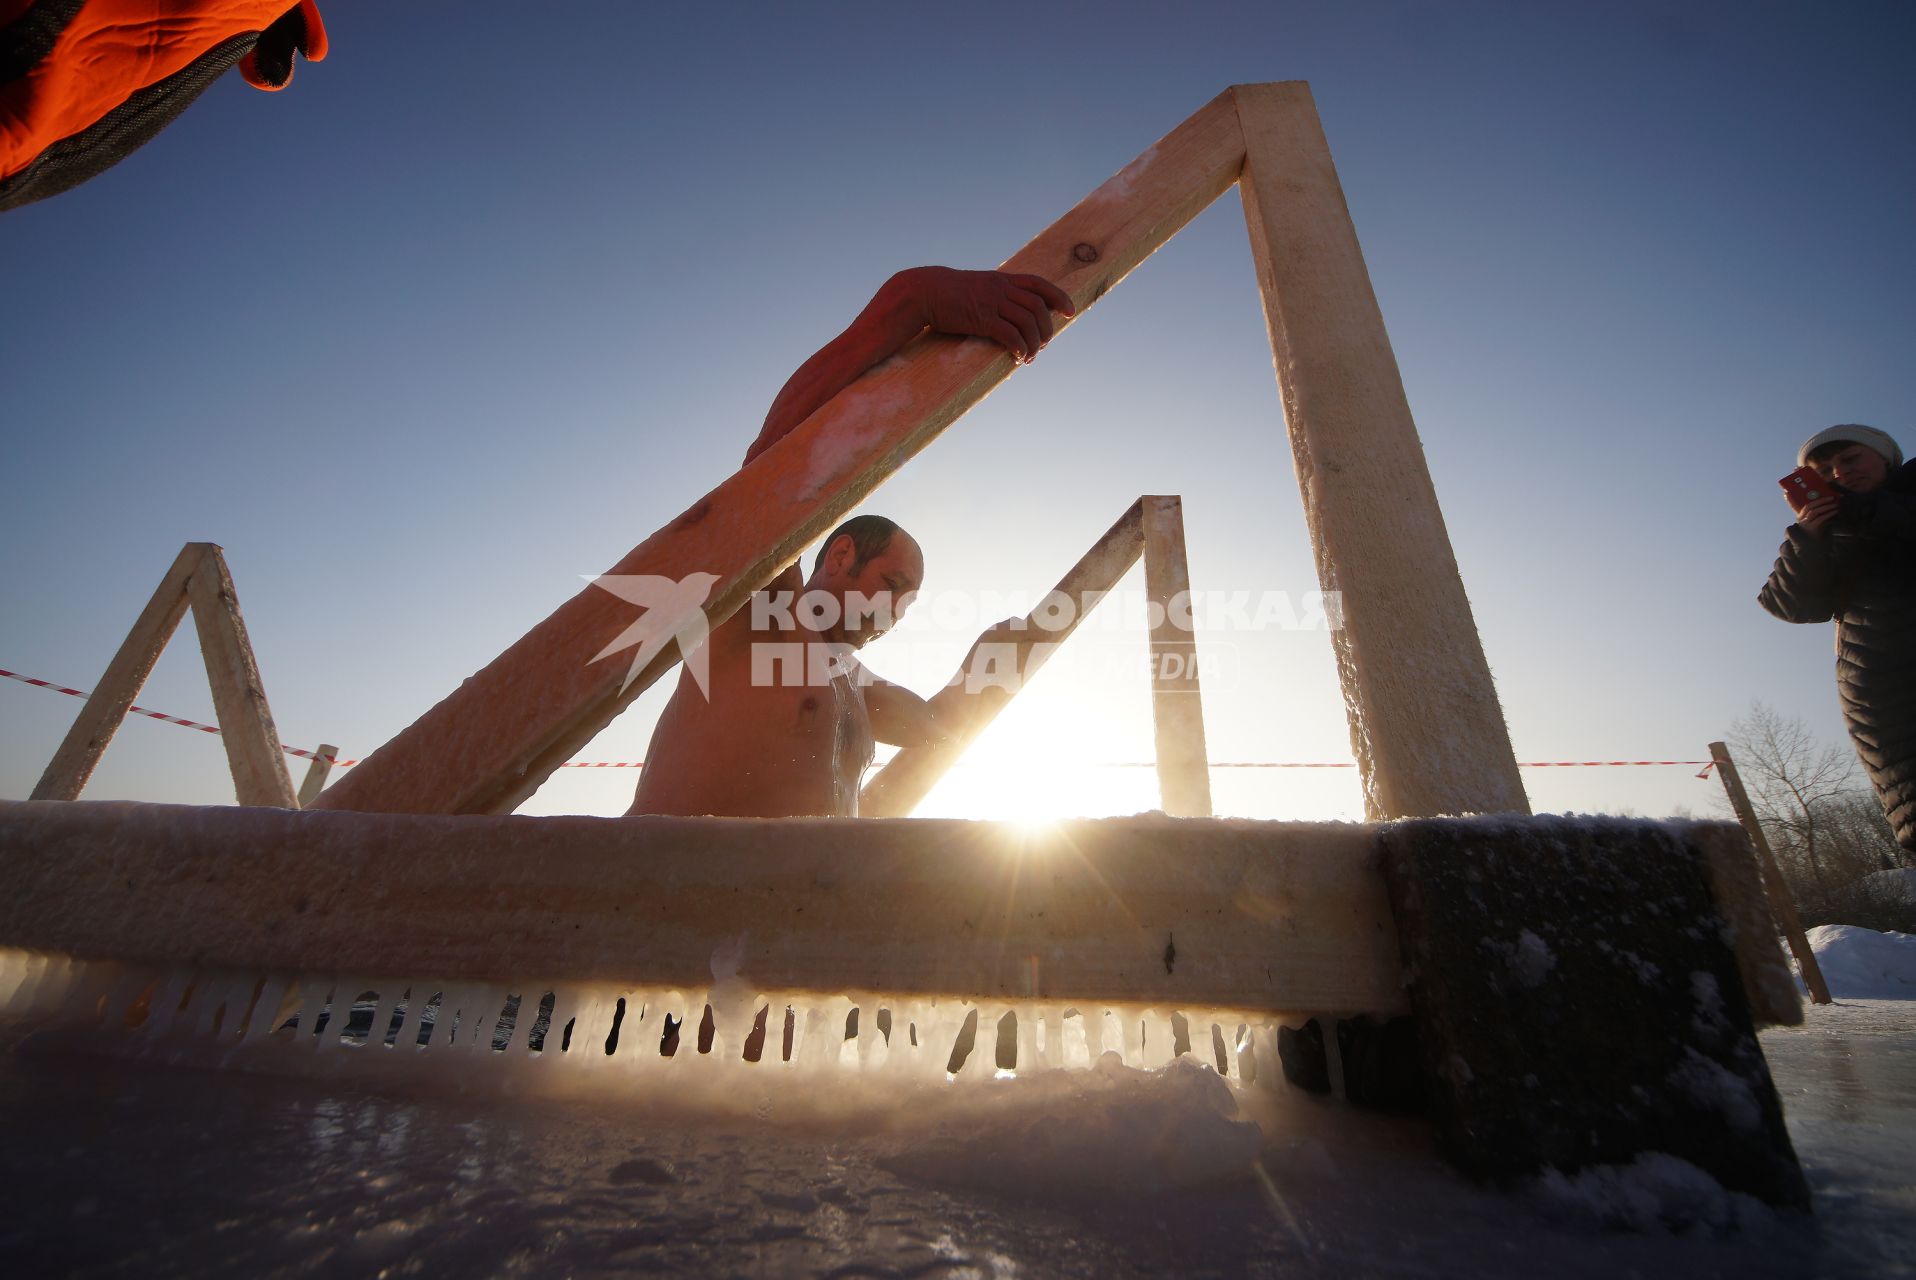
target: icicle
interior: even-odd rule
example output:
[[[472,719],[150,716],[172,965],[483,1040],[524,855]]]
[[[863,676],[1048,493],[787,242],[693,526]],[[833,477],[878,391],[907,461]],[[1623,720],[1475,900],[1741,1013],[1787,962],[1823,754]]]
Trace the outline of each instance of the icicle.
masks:
[[[267,976],[249,1012],[249,1016],[241,1036],[241,1043],[251,1045],[263,1042],[282,1022],[282,1006],[291,991],[291,984],[282,976]]]
[[[83,1026],[94,1026],[100,1023],[109,997],[123,975],[122,965],[110,962],[95,962],[83,965],[66,997],[64,1015],[69,1020]]]
[[[1039,1045],[1042,1023],[1041,1015],[1036,1005],[1027,1004],[1013,1011],[1016,1018],[1016,1061],[1013,1068],[1020,1073],[1035,1072],[1040,1068],[1042,1061]]]
[[[861,1073],[876,1072],[883,1059],[885,1039],[878,1025],[879,1006],[876,1000],[867,998],[858,1005],[857,1066]]]
[[[156,1039],[165,1035],[171,1030],[192,985],[191,975],[187,971],[176,969],[169,972],[154,990],[146,1018],[140,1027],[148,1038]]]
[[[11,1016],[15,1014],[14,1000],[38,958],[24,951],[8,948],[0,949],[0,1015]]]
[[[1132,1021],[1140,1026],[1141,1036],[1139,1062],[1145,1069],[1158,1069],[1168,1065],[1175,1055],[1171,1019],[1158,1009],[1141,1009],[1133,1012]]]

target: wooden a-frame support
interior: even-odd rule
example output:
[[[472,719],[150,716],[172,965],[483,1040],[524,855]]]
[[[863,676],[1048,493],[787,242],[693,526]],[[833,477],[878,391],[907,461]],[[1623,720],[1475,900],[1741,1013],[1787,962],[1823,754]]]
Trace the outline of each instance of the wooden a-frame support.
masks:
[[[238,604],[233,582],[217,544],[189,543],[184,546],[99,680],[31,795],[32,800],[76,800],[187,610],[192,610],[239,805],[299,808]]]
[[[976,691],[982,705],[954,740],[901,750],[862,788],[859,814],[868,817],[910,816],[947,772],[1097,604],[1141,557],[1145,560],[1148,598],[1158,622],[1151,630],[1151,682],[1157,767],[1163,812],[1174,817],[1212,816],[1194,631],[1190,623],[1188,569],[1184,549],[1181,498],[1147,495],[1134,502],[1012,631],[987,630],[978,641],[1015,646],[1010,663],[993,665],[1010,683],[986,682]]]
[[[1341,594],[1342,627],[1332,637],[1370,818],[1528,810],[1513,753],[1398,371],[1308,86],[1287,81],[1228,89],[1095,191],[1003,265],[1051,278],[1070,294],[1080,318],[1121,279],[1234,183],[1240,185],[1300,487],[1323,589]],[[618,562],[609,573],[682,579],[696,571],[718,575],[703,608],[717,625],[875,487],[1012,372],[1012,358],[986,341],[927,335],[852,386]],[[315,807],[415,813],[510,812],[679,658],[667,645],[630,681],[622,659],[594,660],[632,621],[631,605],[589,586],[321,795]]]

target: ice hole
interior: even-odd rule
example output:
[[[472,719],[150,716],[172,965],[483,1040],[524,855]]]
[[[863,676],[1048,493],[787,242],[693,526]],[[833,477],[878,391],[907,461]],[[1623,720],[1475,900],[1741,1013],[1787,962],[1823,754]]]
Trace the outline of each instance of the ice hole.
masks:
[[[1172,1054],[1173,1058],[1193,1052],[1189,1021],[1182,1012],[1172,1011],[1170,1018],[1172,1037]]]
[[[517,1019],[523,1000],[519,995],[508,995],[497,1018],[492,1020],[489,1028],[482,1026],[481,1030],[490,1030],[490,1048],[495,1051],[505,1051],[517,1029]]]
[[[711,1054],[716,1028],[715,1014],[709,1002],[704,1007],[699,1026],[697,1041],[697,1051],[701,1054]]]
[[[1221,1027],[1213,1022],[1211,1029],[1213,1054],[1219,1073],[1228,1077],[1230,1073],[1229,1063],[1230,1059],[1228,1050]]]
[[[605,1056],[611,1056],[615,1053],[619,1040],[621,1025],[626,1013],[627,1006],[625,998],[621,996],[617,1000],[610,1030],[605,1043],[604,1050]]]
[[[415,1039],[415,1046],[424,1046],[429,1043],[435,1027],[443,1012],[444,1000],[444,991],[435,991],[426,1001],[419,1014],[419,1024]]]
[[[999,1070],[1014,1070],[1018,1065],[1017,1038],[1018,1022],[1015,1011],[1009,1010],[997,1022],[995,1065]]]
[[[960,1071],[975,1046],[978,1022],[978,1012],[974,1007],[966,1016],[961,1026],[946,1065],[947,1074],[955,1075]]]
[[[556,1004],[556,992],[549,992],[544,993],[539,1003],[533,1024],[528,1034],[527,1048],[530,1053],[543,1053],[550,1030],[550,1024]]]

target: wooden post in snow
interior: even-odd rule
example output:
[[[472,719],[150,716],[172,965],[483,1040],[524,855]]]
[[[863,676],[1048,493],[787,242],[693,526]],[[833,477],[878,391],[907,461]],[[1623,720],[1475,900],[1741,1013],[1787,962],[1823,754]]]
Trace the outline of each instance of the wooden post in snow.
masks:
[[[1247,151],[1241,191],[1304,506],[1323,591],[1341,593],[1341,625],[1332,636],[1370,819],[1529,810],[1509,737],[1376,299],[1307,84],[1240,85],[1234,90]]]
[[[1015,641],[1018,647],[1016,689],[1022,688],[1104,594],[1109,592],[1137,560],[1145,548],[1143,507],[1146,499],[1135,502],[1059,581],[1046,600],[1069,600],[1064,624],[1047,630],[1040,621],[1048,616],[1045,602],[1024,619],[1024,629],[998,637],[989,631],[979,639],[998,638]],[[979,690],[977,711],[955,742],[901,750],[862,788],[859,814],[866,817],[909,817],[949,769],[1010,701],[1016,690],[993,685]]]
[[[1814,953],[1807,941],[1790,891],[1741,781],[1739,773],[1725,742],[1711,742],[1710,751],[1722,784],[1740,823],[1757,851],[1766,893],[1777,922],[1782,928],[1813,1001],[1818,1004],[1831,1004],[1831,996]]]
[[[1163,811],[1169,816],[1208,817],[1213,814],[1202,712],[1188,569],[1180,497],[1148,496],[1141,498],[1147,600],[1157,616],[1150,635],[1151,676],[1156,762]]]

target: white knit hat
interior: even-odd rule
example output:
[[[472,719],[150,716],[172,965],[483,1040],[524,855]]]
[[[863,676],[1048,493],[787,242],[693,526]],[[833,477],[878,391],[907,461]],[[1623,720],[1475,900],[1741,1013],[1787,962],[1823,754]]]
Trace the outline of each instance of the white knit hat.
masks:
[[[1830,427],[1813,435],[1799,449],[1797,460],[1799,466],[1807,465],[1811,454],[1827,444],[1839,442],[1861,444],[1875,451],[1884,457],[1892,470],[1901,466],[1904,460],[1900,447],[1888,434],[1875,428],[1859,424],[1842,424]]]

